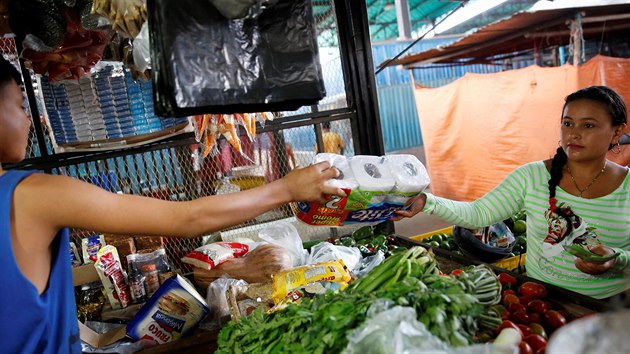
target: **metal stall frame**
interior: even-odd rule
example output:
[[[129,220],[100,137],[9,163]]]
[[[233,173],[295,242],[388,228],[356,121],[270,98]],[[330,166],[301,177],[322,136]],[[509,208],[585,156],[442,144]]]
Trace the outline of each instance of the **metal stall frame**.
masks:
[[[378,100],[372,55],[366,1],[338,0],[332,2],[337,18],[337,25],[342,71],[344,79],[347,107],[323,111],[318,111],[316,106],[311,113],[276,118],[262,126],[257,123],[257,131],[263,133],[276,133],[286,129],[312,125],[318,146],[323,146],[321,135],[321,123],[325,122],[347,120],[350,124],[355,155],[375,155],[380,156],[385,154],[378,104]],[[185,133],[159,141],[132,147],[98,151],[48,153],[44,146],[44,127],[36,121],[34,127],[43,156],[26,159],[20,162],[2,166],[7,169],[28,169],[41,170],[47,173],[54,173],[55,169],[73,165],[93,163],[108,159],[152,152],[158,153],[163,149],[178,148],[183,151],[184,147],[197,143],[193,133]],[[35,102],[35,91],[30,81],[24,83],[33,117],[37,117],[40,113]],[[22,58],[20,62],[23,76],[31,78]],[[188,197],[192,199],[199,196],[193,191]],[[280,177],[288,171],[278,171]]]

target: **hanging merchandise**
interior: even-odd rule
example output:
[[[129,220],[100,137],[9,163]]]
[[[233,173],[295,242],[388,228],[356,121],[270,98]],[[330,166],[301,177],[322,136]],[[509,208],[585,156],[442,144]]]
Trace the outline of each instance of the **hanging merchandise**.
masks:
[[[263,112],[261,113],[247,113],[225,114],[207,114],[195,116],[198,140],[204,143],[204,157],[208,156],[212,150],[216,145],[217,140],[221,137],[225,137],[232,147],[241,154],[244,154],[238,132],[238,125],[242,126],[251,142],[256,138],[256,121],[259,120],[262,126],[268,120],[273,120],[273,115],[269,112]]]
[[[21,55],[32,64],[33,69],[37,74],[46,75],[53,81],[79,78],[85,75],[102,57],[103,50],[110,36],[110,30],[97,30],[108,23],[87,13],[85,9],[91,6],[91,2],[87,0],[78,0],[69,6],[65,1],[55,0],[39,1],[35,0],[11,1],[10,16],[10,24],[13,30],[22,42],[24,49]]]
[[[93,0],[92,13],[98,15],[108,18],[111,22],[112,28],[123,35],[133,38],[137,36],[141,28],[147,17],[145,0]]]
[[[149,26],[154,87],[156,88],[156,112],[160,115],[178,116],[208,113],[223,113],[295,110],[302,106],[315,104],[326,95],[319,59],[311,0],[280,0],[273,6],[241,19],[228,20],[209,1],[185,0],[175,1],[149,0],[147,4],[149,15]]]

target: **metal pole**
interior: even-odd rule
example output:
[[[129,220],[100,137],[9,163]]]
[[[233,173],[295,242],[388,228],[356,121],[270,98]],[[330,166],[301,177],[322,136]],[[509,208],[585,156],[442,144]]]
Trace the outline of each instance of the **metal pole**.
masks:
[[[24,59],[20,57],[19,60],[21,72],[23,79],[24,88],[27,96],[33,124],[41,156],[44,157],[49,156],[47,148],[42,123],[41,125],[40,115],[32,82],[29,70],[26,68]],[[16,39],[16,48],[18,53],[22,52],[21,42]]]
[[[407,40],[411,38],[411,30],[410,17],[409,4],[408,0],[395,0],[396,11],[396,15],[398,27],[399,39],[403,40]]]

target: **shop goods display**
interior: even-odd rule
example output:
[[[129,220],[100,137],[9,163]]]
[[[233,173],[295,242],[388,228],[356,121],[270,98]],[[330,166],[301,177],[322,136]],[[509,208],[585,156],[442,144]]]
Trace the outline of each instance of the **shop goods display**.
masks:
[[[340,176],[330,183],[346,191],[347,197],[341,198],[332,195],[329,201],[323,205],[303,202],[293,203],[292,207],[297,218],[307,224],[319,226],[337,226],[361,223],[375,223],[390,219],[395,216],[394,212],[406,206],[408,201],[426,189],[430,181],[427,171],[423,164],[413,155],[397,155],[375,156],[359,155],[348,158],[341,155],[326,153],[316,155],[314,162],[327,161],[340,171]]]
[[[133,80],[129,71],[123,68],[120,63],[110,62],[100,62],[89,76],[84,76],[76,81],[68,81],[53,83],[44,75],[41,79],[41,88],[49,124],[54,134],[56,144],[61,145],[70,143],[98,141],[109,139],[122,139],[162,131],[188,122],[188,118],[172,118],[158,117],[154,112],[153,90],[150,82]]]

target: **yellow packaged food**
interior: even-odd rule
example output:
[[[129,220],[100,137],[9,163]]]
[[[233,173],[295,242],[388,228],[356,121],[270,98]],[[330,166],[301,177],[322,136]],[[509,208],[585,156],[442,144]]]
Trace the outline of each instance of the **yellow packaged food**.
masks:
[[[322,281],[340,283],[340,290],[345,289],[351,279],[350,273],[340,258],[336,260],[321,262],[316,264],[297,267],[286,271],[279,272],[272,276],[273,280],[273,299],[276,304],[282,300],[292,291],[306,284]]]

